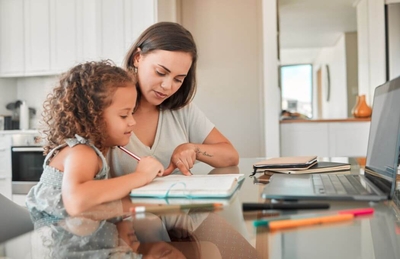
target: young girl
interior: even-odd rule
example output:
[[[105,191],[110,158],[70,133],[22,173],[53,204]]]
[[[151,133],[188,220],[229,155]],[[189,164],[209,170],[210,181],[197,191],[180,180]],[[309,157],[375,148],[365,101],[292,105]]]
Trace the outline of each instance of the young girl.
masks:
[[[113,147],[126,145],[129,141],[135,122],[133,115],[136,103],[137,92],[135,79],[122,69],[117,67],[108,61],[83,63],[74,67],[61,77],[59,84],[48,97],[44,104],[43,120],[47,126],[43,133],[47,136],[47,143],[43,150],[46,155],[44,166],[44,170],[39,183],[31,189],[27,197],[26,204],[34,221],[41,220],[58,220],[71,216],[76,216],[101,204],[120,199],[129,194],[130,190],[144,185],[152,181],[158,174],[162,175],[164,170],[162,164],[152,157],[142,157],[134,173],[115,178],[109,179],[109,169],[104,156]]]

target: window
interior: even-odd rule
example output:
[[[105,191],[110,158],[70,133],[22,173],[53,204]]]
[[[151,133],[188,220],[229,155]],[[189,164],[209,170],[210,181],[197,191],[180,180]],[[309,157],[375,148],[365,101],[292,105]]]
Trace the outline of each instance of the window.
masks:
[[[287,110],[291,112],[296,112],[305,115],[310,118],[312,118],[312,64],[302,64],[300,65],[286,65],[280,67],[281,93],[281,106],[282,110]]]

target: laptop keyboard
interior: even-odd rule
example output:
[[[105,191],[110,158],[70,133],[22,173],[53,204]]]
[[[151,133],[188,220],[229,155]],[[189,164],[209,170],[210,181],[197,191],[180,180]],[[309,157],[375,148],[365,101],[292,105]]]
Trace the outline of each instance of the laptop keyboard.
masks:
[[[321,194],[368,194],[367,190],[363,186],[360,182],[360,178],[359,175],[347,175],[325,174],[313,174],[312,179],[314,187],[314,193]]]

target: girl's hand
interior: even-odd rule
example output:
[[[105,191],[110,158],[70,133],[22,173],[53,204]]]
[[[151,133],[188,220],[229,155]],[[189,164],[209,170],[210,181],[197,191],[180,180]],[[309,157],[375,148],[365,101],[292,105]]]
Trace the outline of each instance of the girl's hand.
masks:
[[[189,171],[193,166],[196,160],[196,146],[193,144],[189,143],[186,143],[179,145],[174,151],[171,157],[170,163],[169,165],[165,170],[163,174],[164,176],[170,174],[177,168],[185,175],[191,175],[193,174]]]
[[[141,159],[138,163],[136,171],[144,177],[146,181],[145,185],[146,184],[150,182],[158,175],[158,176],[162,176],[164,172],[164,170],[163,166],[158,160],[153,157],[149,156],[146,156],[141,158]]]

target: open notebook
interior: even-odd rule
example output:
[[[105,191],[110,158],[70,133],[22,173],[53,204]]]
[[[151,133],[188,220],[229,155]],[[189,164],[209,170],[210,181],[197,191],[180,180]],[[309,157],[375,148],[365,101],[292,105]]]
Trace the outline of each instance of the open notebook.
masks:
[[[131,197],[138,197],[171,198],[175,197],[192,198],[227,198],[231,197],[239,186],[239,184],[244,178],[244,174],[223,174],[219,175],[194,175],[190,176],[178,175],[170,175],[163,177],[156,177],[153,181],[146,185],[132,190],[130,194]]]

